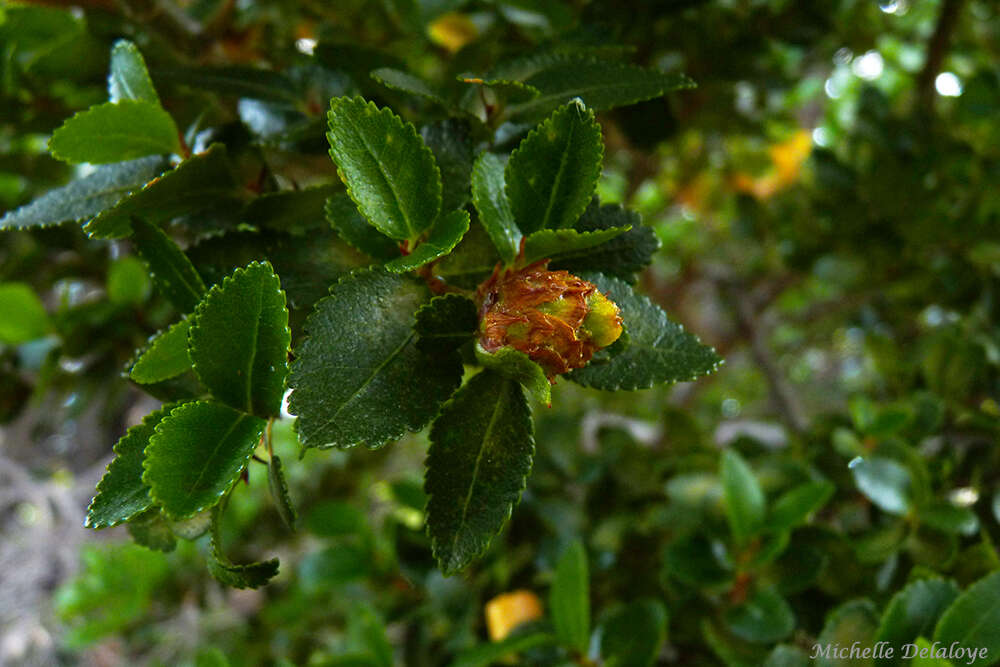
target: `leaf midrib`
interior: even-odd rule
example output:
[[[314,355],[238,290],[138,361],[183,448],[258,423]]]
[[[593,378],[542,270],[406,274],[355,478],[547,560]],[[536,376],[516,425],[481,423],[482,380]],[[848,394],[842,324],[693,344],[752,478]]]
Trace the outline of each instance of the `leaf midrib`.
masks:
[[[480,215],[489,234],[489,226],[497,227],[506,241],[506,247],[498,250],[506,261],[508,254],[512,259],[517,252],[516,224],[509,200],[506,193],[505,173],[503,167],[495,172],[486,165],[486,158],[480,157],[475,164],[472,179],[472,194],[473,204],[477,211],[489,211],[492,215]],[[486,218],[494,218],[488,225]],[[484,156],[489,154],[484,152]]]
[[[389,363],[395,359],[410,342],[414,338],[415,333],[411,331],[398,347],[394,349],[390,355],[386,357],[351,395],[343,401],[334,414],[319,427],[318,431],[325,431],[327,427],[337,419],[350,403],[357,399],[366,388]]]
[[[236,428],[244,419],[249,418],[249,415],[237,415],[234,421],[223,436],[218,440],[210,456],[204,459],[205,464],[194,483],[189,486],[185,494],[185,498],[190,499],[206,473],[211,466],[207,465],[214,458],[228,438]]]
[[[383,166],[379,155],[375,152],[364,133],[357,123],[351,117],[350,122],[356,135],[363,145],[365,149],[374,162],[384,182],[392,195],[394,205],[405,223],[409,241],[415,240],[419,234],[412,222],[404,207],[399,194],[394,186],[392,178],[390,179]],[[382,113],[376,112],[375,117],[380,117]],[[362,109],[363,115],[367,109]],[[385,128],[383,131],[387,132],[389,128]],[[389,118],[390,123],[393,119]]]
[[[172,270],[182,287],[187,289],[195,304],[200,301],[205,292],[205,287],[190,262],[178,261],[176,256],[168,251],[165,263],[166,267]],[[159,233],[166,239],[168,249],[172,242],[164,232],[151,223],[146,222],[152,229],[151,235],[147,235],[147,240]],[[143,232],[137,232],[136,237],[140,236]],[[193,278],[200,279],[196,281],[191,279],[194,271]],[[140,256],[144,252],[139,249]]]
[[[146,134],[119,132],[101,132],[101,139],[102,143],[110,139],[124,139],[128,145],[129,148],[140,147],[144,145],[159,149],[164,148],[164,144]],[[166,150],[159,150],[156,154],[165,154],[173,152],[176,148],[176,143],[172,143]],[[53,149],[53,153],[59,153],[58,149]]]
[[[994,603],[987,609],[986,613],[981,614],[978,621],[973,624],[962,636],[961,644],[966,644],[966,639],[972,636],[990,619],[992,615],[1000,606],[1000,597],[994,601]]]
[[[255,317],[253,317],[253,325],[250,343],[250,352],[246,372],[246,412],[253,414],[253,385],[252,378],[255,360],[257,353],[257,343],[259,335],[263,304],[263,284],[258,280],[257,285],[256,296]]]
[[[625,90],[659,84],[659,96],[684,85],[684,79],[672,74],[660,72],[653,72],[660,77],[659,81],[648,80],[638,81],[593,83],[589,85],[582,84],[575,87],[541,94],[525,102],[508,107],[505,115],[509,117],[538,106],[547,106],[553,102],[580,97],[588,93],[605,90]]]
[[[575,124],[571,116],[568,135],[564,144],[563,152],[560,158],[560,163],[551,189],[549,195],[549,201],[544,216],[543,216],[541,229],[545,229],[549,228],[550,219],[560,188],[568,157],[575,133]]]
[[[491,440],[492,434],[502,407],[506,402],[508,397],[506,389],[508,381],[504,381],[501,387],[500,395],[494,408],[485,432],[482,441],[476,460],[469,486],[463,506],[458,528],[455,532],[450,553],[455,554],[467,517],[468,509],[475,489],[483,456],[487,448],[487,443]]]

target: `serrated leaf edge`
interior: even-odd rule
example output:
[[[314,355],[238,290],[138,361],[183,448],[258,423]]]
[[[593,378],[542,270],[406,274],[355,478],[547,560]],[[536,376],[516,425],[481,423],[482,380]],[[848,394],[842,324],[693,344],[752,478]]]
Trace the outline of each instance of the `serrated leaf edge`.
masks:
[[[20,206],[7,211],[0,219],[0,231],[40,229],[49,228],[71,223],[78,224],[84,221],[88,222],[102,213],[115,207],[120,203],[170,171],[168,163],[159,156],[147,156],[136,160],[145,160],[156,159],[160,160],[161,167],[156,170],[160,172],[144,183],[132,184],[112,190],[118,195],[117,201],[112,205],[95,214],[84,215],[60,220],[36,224],[13,224],[5,222],[23,209],[30,207],[50,195],[54,194],[95,175],[96,172],[45,191],[30,201]],[[101,165],[99,167],[109,167],[125,164],[133,161],[126,161]],[[92,199],[99,195],[91,194],[86,197]]]
[[[163,508],[163,514],[170,520],[177,521],[188,519],[205,510],[216,506],[222,498],[224,498],[239,481],[240,477],[236,476],[229,487],[217,494],[211,502],[200,506],[184,515],[172,516]],[[152,443],[153,438],[160,433],[163,422],[177,413],[192,406],[216,404],[223,406],[235,412],[239,411],[223,403],[203,400],[194,400],[185,402],[175,406],[157,425],[150,437],[150,442],[147,446],[147,450]],[[142,481],[149,489],[149,494],[154,504],[162,508],[163,504],[156,495],[154,488],[147,479],[150,458],[147,451],[143,462],[143,470]],[[253,450],[249,451],[243,463],[244,469],[253,455]],[[246,413],[242,413],[242,417],[264,421],[259,417]]]
[[[448,109],[450,103],[445,99],[443,91],[436,90],[434,85],[419,76],[405,70],[387,66],[383,66],[369,72],[369,77],[376,82],[388,89],[425,100]],[[411,78],[428,88],[430,94],[412,89],[408,89],[386,80],[384,76],[386,71],[402,74]]]
[[[332,293],[336,287],[352,280],[364,273],[384,272],[388,275],[402,275],[387,271],[381,266],[374,265],[356,269],[338,279],[329,289],[331,293],[316,302],[303,327],[305,334],[299,343],[299,348],[303,347],[312,336],[310,332],[310,321],[318,309],[320,304],[334,297]],[[413,429],[406,427],[387,438],[376,446],[366,442],[365,448],[374,450],[400,438],[407,433],[416,433],[435,421],[440,414],[447,401],[438,408],[437,413],[421,426]],[[353,443],[347,446],[323,445],[308,445],[305,435],[298,431],[298,439],[303,452],[308,448],[325,449],[351,449],[361,443]],[[293,409],[292,403],[295,388],[291,383],[295,368],[301,359],[297,356],[289,366],[287,386],[292,389],[288,407],[290,415],[299,416]],[[410,324],[411,338],[400,350],[412,340],[415,347],[417,334],[413,329],[416,313],[430,302],[429,300],[414,311],[414,317]],[[452,395],[461,385],[461,378],[453,391]],[[417,348],[421,354],[427,354]]]
[[[268,260],[262,261],[253,261],[243,267],[239,267],[221,281],[212,286],[204,295],[189,318],[190,322],[188,333],[188,353],[192,363],[192,368],[200,383],[210,391],[211,389],[198,372],[193,353],[196,347],[193,342],[195,329],[199,329],[199,317],[212,296],[221,292],[238,277],[258,268],[266,268],[271,276],[278,279],[278,291],[282,298],[287,313],[288,309],[287,296],[280,284],[280,279]],[[248,405],[240,407],[228,406],[247,414],[261,417],[253,413],[253,384],[251,375],[247,379],[250,390],[248,397]],[[290,345],[289,341],[289,349],[286,349],[285,360],[285,382],[286,388],[290,371],[290,367],[287,361]],[[282,332],[291,340],[291,331],[287,318]],[[273,411],[272,416],[276,416],[280,408],[280,403]],[[220,403],[228,405],[220,399]],[[259,317],[257,325],[259,329]]]
[[[457,209],[444,215],[439,214],[435,226],[440,224],[452,215],[461,217],[464,223],[464,229],[454,242],[446,241],[444,245],[430,242],[433,236],[434,226],[429,232],[427,238],[417,244],[412,252],[408,255],[390,260],[384,264],[384,268],[391,273],[403,273],[415,270],[447,255],[457,246],[468,232],[471,225],[471,217],[468,211],[464,209]],[[405,259],[412,257],[416,250],[425,246],[435,248],[430,256],[419,264],[414,266],[407,265]]]
[[[127,51],[129,54],[137,57],[142,66],[143,73],[152,90],[155,100],[144,100],[140,97],[131,97],[126,99],[145,101],[162,108],[162,104],[151,78],[145,59],[137,45],[130,40],[122,38],[115,41],[112,46],[111,53],[111,59],[113,62],[114,54],[119,51]],[[110,69],[106,78],[109,95],[111,95],[114,84],[114,73]]]
[[[427,338],[420,335],[417,326],[420,320],[421,313],[434,307],[434,303],[440,300],[449,300],[460,299],[474,303],[474,300],[464,295],[456,293],[448,293],[446,294],[433,296],[428,302],[420,306],[414,313],[414,320],[412,328],[417,337],[418,348],[420,339],[428,340]],[[470,333],[470,340],[475,337],[475,331]]]
[[[181,319],[150,335],[145,343],[134,351],[132,356],[123,369],[121,375],[141,385],[152,384],[175,377],[183,372],[150,382],[143,382],[135,379],[132,375],[136,365],[144,355],[156,347],[162,338],[169,331],[175,327],[179,326],[189,318],[185,314]],[[191,356],[188,354],[189,362]]]
[[[381,266],[379,258],[373,256],[356,244],[351,242],[338,228],[334,223],[329,213],[329,205],[331,201],[336,194],[329,196],[324,204],[324,216],[328,225],[336,235],[338,239],[358,252],[365,258],[372,261],[364,268]],[[395,242],[395,240],[388,236],[372,225],[373,229],[384,236],[389,240]],[[366,223],[370,225],[367,220],[359,210],[359,214]],[[352,204],[356,205],[353,199],[351,199]],[[393,260],[385,260],[387,262]]]
[[[93,223],[100,221],[113,213],[125,202],[151,188],[165,178],[169,178],[187,165],[189,166],[192,159],[207,158],[214,152],[222,152],[222,158],[226,159],[228,154],[225,144],[214,143],[199,153],[193,154],[189,157],[182,160],[171,168],[165,170],[147,182],[139,189],[130,191],[112,206],[89,218],[83,225],[82,228],[89,238],[106,239],[123,238],[118,236],[94,236],[93,230],[89,229]],[[130,225],[128,231],[124,236],[128,236],[133,232]],[[219,230],[219,236],[223,235],[226,230]],[[206,239],[202,238],[199,242]]]
[[[517,157],[531,142],[533,138],[541,134],[548,126],[552,125],[557,114],[570,112],[575,109],[578,113],[583,112],[592,125],[585,128],[591,131],[596,125],[598,140],[598,148],[592,176],[588,176],[587,180],[591,182],[591,192],[593,193],[601,174],[605,151],[603,133],[592,110],[587,107],[580,99],[574,99],[556,109],[532,129],[511,153],[505,167],[505,176],[504,193],[511,205],[511,209],[513,214],[513,199],[510,194],[511,170],[516,169]],[[553,202],[551,191],[543,226],[530,233],[533,233],[547,229],[561,229],[548,227],[548,218]],[[575,223],[590,204],[590,199],[578,206],[579,210],[569,216]],[[515,213],[514,221],[524,236],[524,231]],[[566,153],[564,149],[562,158],[565,159]],[[563,228],[572,228],[568,226]]]
[[[681,332],[688,333],[699,344],[710,349],[717,360],[711,367],[703,372],[688,376],[686,378],[664,382],[651,382],[647,384],[638,384],[634,386],[627,386],[623,383],[618,383],[602,389],[608,391],[632,391],[649,389],[655,386],[671,384],[679,382],[690,382],[715,372],[725,363],[725,359],[719,355],[714,346],[705,345],[697,335],[687,331],[680,322],[674,322]],[[658,319],[670,321],[665,311],[645,295],[634,291],[633,295],[658,311]],[[592,388],[591,384],[567,374],[566,378],[584,387]],[[631,285],[617,277],[600,274],[609,280],[618,280],[631,289]],[[630,340],[630,348],[634,343]],[[606,293],[606,297],[613,301]],[[627,322],[625,330],[627,331]]]
[[[256,589],[265,585],[278,574],[280,563],[278,558],[272,558],[267,560],[244,564],[232,563],[222,551],[220,543],[220,531],[219,524],[224,506],[228,500],[223,500],[213,508],[210,529],[210,548],[208,569],[219,583],[239,589]],[[265,580],[255,585],[249,582],[245,585],[235,584],[228,581],[223,581],[216,572],[217,569],[237,577],[242,577],[246,579],[245,573],[257,569],[263,569],[273,565],[275,571]]]
[[[469,556],[463,564],[457,567],[452,567],[444,563],[440,552],[441,547],[429,533],[429,525],[424,526],[431,543],[432,553],[436,562],[440,565],[443,575],[448,576],[455,574],[482,557],[490,548],[494,539],[500,535],[510,520],[514,510],[519,504],[527,485],[527,481],[533,470],[536,451],[536,444],[534,436],[534,426],[530,408],[524,393],[524,388],[515,380],[500,376],[499,380],[513,384],[520,393],[521,398],[527,407],[527,416],[526,423],[531,445],[530,459],[531,463],[521,481],[517,496],[507,507],[499,529],[494,533],[487,536],[479,550]],[[426,489],[426,475],[424,489],[427,499],[424,510],[425,517],[433,494]],[[456,399],[454,395],[444,403],[434,421],[444,412],[446,406],[450,406]],[[428,470],[429,457],[429,449],[424,461],[424,469]],[[496,372],[487,369],[481,372]]]
[[[330,108],[327,113],[327,128],[326,137],[331,146],[329,153],[331,159],[337,167],[338,176],[343,184],[348,195],[355,204],[362,216],[372,224],[365,213],[352,188],[345,177],[341,168],[334,158],[332,149],[333,139],[333,133],[329,129],[330,114],[334,111],[335,107],[348,101],[355,103],[361,102],[365,108],[365,113],[371,113],[389,118],[391,122],[396,123],[418,141],[421,148],[420,152],[430,158],[430,162],[437,186],[435,190],[438,204],[435,219],[440,216],[443,191],[442,178],[440,168],[433,153],[420,135],[415,125],[404,120],[388,107],[379,108],[374,102],[365,100],[361,95],[351,97],[335,97],[331,99]],[[431,220],[427,227],[414,234],[409,219],[405,219],[406,225],[412,236],[405,240],[415,241],[421,234],[432,226],[435,220]],[[398,197],[395,189],[388,178],[383,175],[396,200],[397,208],[403,213],[403,207],[399,205]]]
[[[550,236],[558,237],[561,232],[568,232],[579,237],[588,238],[597,235],[607,235],[605,239],[597,243],[567,251],[562,254],[557,253],[548,258],[563,261],[586,256],[590,251],[599,249],[605,244],[617,238],[632,229],[631,225],[621,227],[614,227],[584,231],[576,230],[572,228],[549,228],[537,230],[525,237],[525,262],[530,263],[544,257],[533,257],[527,254],[527,244],[532,237],[545,236]]]
[[[129,428],[119,439],[113,447],[114,457],[105,468],[104,474],[96,486],[95,493],[88,506],[84,523],[84,527],[94,529],[110,528],[128,522],[154,505],[151,493],[150,494],[150,503],[146,507],[136,511],[119,521],[111,523],[98,525],[91,522],[90,513],[96,499],[102,493],[106,476],[114,465],[118,458],[118,445],[134,430],[146,425],[154,417],[160,422],[164,419],[175,409],[185,404],[184,402],[164,405],[144,417],[140,423]],[[149,485],[142,479],[144,486],[149,489]],[[145,449],[143,455],[145,456]]]
[[[661,94],[653,97],[642,96],[626,98],[611,108],[618,108],[631,105],[643,101],[656,98],[672,92],[697,88],[697,83],[685,74],[680,72],[665,72],[657,68],[645,67],[632,63],[618,62],[607,60],[592,56],[580,56],[571,54],[553,54],[545,66],[537,70],[525,78],[524,82],[556,66],[572,63],[578,63],[582,65],[606,65],[617,68],[621,71],[638,71],[676,77],[677,82],[668,88],[663,90]],[[504,113],[507,118],[515,116],[524,109],[530,109],[532,105],[539,104],[546,93],[540,91],[539,95],[520,103],[508,106]],[[568,94],[564,91],[552,95],[553,99],[558,99]]]
[[[168,119],[176,132],[176,123],[171,115],[167,111],[157,104],[141,100],[121,100],[117,102],[108,102],[100,103],[79,111],[69,118],[58,128],[52,134],[46,145],[52,157],[60,161],[71,164],[78,164],[83,162],[59,153],[53,146],[57,137],[66,126],[82,117],[90,115],[96,110],[110,107],[127,106],[148,107],[161,112]],[[175,143],[174,150],[170,152],[157,152],[134,156],[123,161],[156,155],[166,155],[175,153],[180,150],[180,146]],[[99,164],[112,164],[120,161],[113,161]]]

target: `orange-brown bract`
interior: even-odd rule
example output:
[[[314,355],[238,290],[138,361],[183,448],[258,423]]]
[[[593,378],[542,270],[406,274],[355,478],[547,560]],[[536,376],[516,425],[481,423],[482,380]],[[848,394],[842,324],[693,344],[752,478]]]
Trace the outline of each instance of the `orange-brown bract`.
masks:
[[[498,269],[480,288],[480,344],[485,351],[491,353],[506,345],[519,350],[541,366],[549,378],[586,365],[597,350],[616,342],[623,330],[619,308],[592,284],[563,270],[547,271],[547,259],[520,269]]]

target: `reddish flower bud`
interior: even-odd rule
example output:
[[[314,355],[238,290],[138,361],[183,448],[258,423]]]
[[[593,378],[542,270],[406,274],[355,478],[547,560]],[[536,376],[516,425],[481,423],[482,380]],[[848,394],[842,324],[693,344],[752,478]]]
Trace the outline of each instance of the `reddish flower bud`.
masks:
[[[618,339],[623,330],[619,308],[592,284],[563,270],[547,271],[548,259],[517,270],[497,270],[489,280],[480,287],[480,344],[485,351],[491,353],[504,346],[509,346],[524,353],[543,368],[549,378],[586,365],[597,350],[608,346]]]

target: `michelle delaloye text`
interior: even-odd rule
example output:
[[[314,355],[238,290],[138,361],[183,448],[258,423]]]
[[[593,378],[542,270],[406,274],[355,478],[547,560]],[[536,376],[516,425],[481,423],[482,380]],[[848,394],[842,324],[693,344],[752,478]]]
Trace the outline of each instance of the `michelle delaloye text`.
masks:
[[[822,657],[826,659],[872,659],[900,657],[904,659],[923,658],[945,659],[955,661],[962,661],[970,665],[979,660],[985,660],[988,656],[988,649],[984,647],[965,647],[956,642],[946,645],[937,642],[923,646],[913,643],[903,644],[897,647],[885,642],[878,642],[873,645],[863,645],[859,641],[849,645],[833,644],[813,644],[811,659]]]

